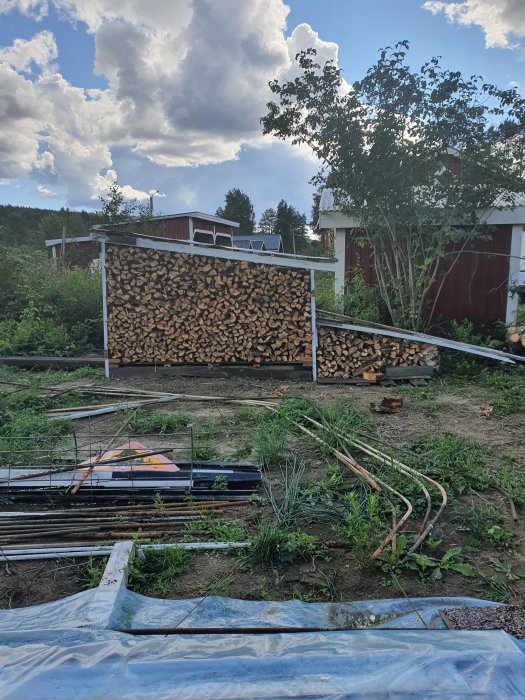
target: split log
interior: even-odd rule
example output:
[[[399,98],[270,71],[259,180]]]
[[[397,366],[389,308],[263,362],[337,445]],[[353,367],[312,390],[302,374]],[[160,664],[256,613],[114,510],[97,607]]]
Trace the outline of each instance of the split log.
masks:
[[[317,373],[320,378],[352,378],[363,374],[363,367],[369,373],[376,374],[388,367],[414,367],[418,366],[437,367],[439,356],[436,346],[407,340],[340,329],[321,326],[318,330]]]
[[[311,364],[311,343],[310,276],[307,270],[153,250],[109,245],[106,250],[108,357],[111,364],[221,364],[244,363],[259,365],[266,363],[292,363]]]

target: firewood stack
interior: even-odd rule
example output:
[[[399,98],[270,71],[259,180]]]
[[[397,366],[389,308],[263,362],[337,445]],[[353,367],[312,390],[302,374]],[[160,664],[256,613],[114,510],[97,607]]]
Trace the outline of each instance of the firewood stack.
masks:
[[[365,368],[367,372],[374,371],[380,371],[387,366],[409,366],[422,365],[436,367],[438,363],[438,353],[437,346],[384,336],[362,333],[327,327],[319,327],[318,334],[317,367],[318,376],[322,378],[348,378],[361,375]]]
[[[299,363],[311,366],[311,324],[309,272],[305,270],[208,257],[120,246],[108,246],[106,253],[107,303],[108,309],[108,357],[113,364],[164,364]]]
[[[525,325],[521,325],[517,326],[509,326],[507,329],[506,340],[510,351],[521,355],[525,355]]]

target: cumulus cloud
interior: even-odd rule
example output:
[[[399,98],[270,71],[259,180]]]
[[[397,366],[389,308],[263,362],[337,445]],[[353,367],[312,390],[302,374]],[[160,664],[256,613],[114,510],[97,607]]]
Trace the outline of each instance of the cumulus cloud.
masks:
[[[159,165],[170,167],[207,165],[235,159],[243,145],[264,146],[260,123],[270,96],[268,81],[277,76],[283,79],[293,78],[295,56],[302,48],[316,47],[320,62],[330,59],[337,61],[337,44],[323,41],[308,24],[300,24],[287,39],[285,35],[288,7],[280,0],[159,0],[153,4],[127,0],[118,3],[108,0],[48,0],[0,0],[0,13],[17,7],[21,12],[42,19],[52,4],[59,17],[93,34],[95,45],[95,72],[106,77],[109,87],[104,90],[88,90],[70,85],[50,64],[58,57],[53,34],[44,30],[28,41],[18,40],[0,51],[0,92],[8,98],[0,109],[10,113],[0,136],[0,177],[11,178],[46,172],[51,186],[57,184],[66,191],[70,204],[81,204],[105,191],[114,171],[112,152],[117,146]],[[128,185],[130,196],[140,199],[148,195]],[[22,74],[32,69],[32,81]]]
[[[38,184],[36,188],[37,193],[42,196],[47,197],[55,197],[59,195],[55,192],[47,188],[41,184]]]
[[[30,72],[33,63],[36,67],[45,67],[54,59],[58,57],[58,52],[55,40],[53,34],[49,31],[44,31],[34,35],[30,40],[16,39],[12,46],[0,48],[0,62],[4,62],[8,64],[18,71],[25,72]]]
[[[487,48],[516,48],[520,45],[514,40],[525,38],[525,0],[463,0],[459,2],[446,2],[439,0],[429,0],[423,4],[423,8],[430,11],[434,14],[443,13],[450,22],[455,22],[467,26],[476,25],[482,28],[485,34],[485,41]]]

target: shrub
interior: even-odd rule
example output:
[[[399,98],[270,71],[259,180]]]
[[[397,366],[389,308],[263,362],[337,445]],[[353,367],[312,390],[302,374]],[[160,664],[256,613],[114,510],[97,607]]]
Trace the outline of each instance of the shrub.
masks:
[[[23,310],[18,320],[8,320],[0,321],[0,354],[7,355],[34,355],[47,354],[63,356],[71,355],[76,348],[76,340],[66,326],[52,318],[43,318],[34,306],[30,306]]]
[[[248,565],[253,565],[267,563],[290,563],[299,558],[304,558],[318,553],[320,549],[315,537],[301,531],[291,531],[276,525],[261,522],[256,532],[253,536],[251,545],[246,553],[241,556],[241,562]]]

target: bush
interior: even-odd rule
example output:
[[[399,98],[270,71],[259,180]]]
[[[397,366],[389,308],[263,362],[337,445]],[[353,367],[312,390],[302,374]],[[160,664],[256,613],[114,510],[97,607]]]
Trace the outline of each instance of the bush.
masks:
[[[383,315],[381,309],[381,300],[377,286],[368,285],[365,281],[361,270],[353,270],[350,278],[347,282],[347,289],[342,301],[345,315],[372,322],[380,323],[383,319]]]
[[[261,522],[257,531],[252,538],[252,542],[247,552],[241,556],[241,563],[248,565],[253,565],[267,563],[291,563],[300,558],[305,558],[319,553],[320,548],[315,537],[302,531],[291,531],[279,526]]]
[[[58,266],[47,258],[46,254],[39,251],[28,252],[0,246],[0,299],[5,300],[0,309],[0,352],[30,354],[49,353],[65,355],[102,346],[102,294],[100,273],[83,270],[72,270],[65,266]]]
[[[52,318],[43,318],[34,306],[30,306],[23,310],[18,320],[8,320],[0,321],[0,355],[39,355],[46,354],[62,356],[71,355],[75,350],[76,342],[70,331],[65,325]]]

